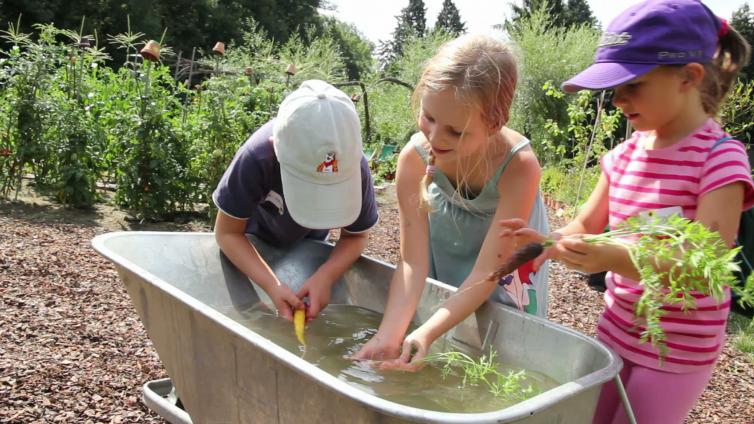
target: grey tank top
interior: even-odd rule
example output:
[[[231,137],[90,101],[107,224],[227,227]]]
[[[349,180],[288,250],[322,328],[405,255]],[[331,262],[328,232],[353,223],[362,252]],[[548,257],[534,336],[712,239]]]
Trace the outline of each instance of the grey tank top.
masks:
[[[447,176],[437,169],[427,189],[429,197],[428,201],[432,211],[428,214],[429,226],[430,277],[458,287],[471,272],[493,219],[499,202],[498,182],[501,175],[515,154],[531,142],[525,139],[514,147],[476,197],[470,199],[462,198],[456,191]],[[546,317],[547,307],[548,263],[546,262],[536,273],[532,272],[531,263],[526,264],[513,273],[501,279],[490,299],[519,309],[538,316]],[[546,209],[540,193],[538,191],[528,223],[530,227],[544,234],[549,234],[549,228]],[[428,157],[428,153],[423,146],[424,136],[420,132],[411,137],[411,142],[426,164]]]

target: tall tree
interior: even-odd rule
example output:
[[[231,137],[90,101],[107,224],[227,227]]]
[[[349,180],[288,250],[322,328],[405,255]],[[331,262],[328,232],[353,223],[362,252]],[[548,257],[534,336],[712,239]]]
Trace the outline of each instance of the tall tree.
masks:
[[[590,8],[585,0],[569,0],[565,4],[563,0],[524,0],[522,5],[512,5],[513,12],[513,16],[508,25],[512,24],[515,25],[520,19],[529,17],[534,10],[538,10],[544,8],[549,12],[551,25],[558,27],[570,27],[576,25],[587,24],[592,27],[596,26],[597,22]]]
[[[382,69],[389,73],[389,69],[394,62],[402,56],[404,44],[408,41],[415,37],[423,37],[426,32],[426,8],[423,0],[409,0],[408,6],[402,9],[400,15],[396,16],[397,24],[392,36],[392,40],[386,42],[381,41],[378,49],[378,53],[380,60]]]
[[[407,21],[409,26],[414,30],[415,34],[421,37],[426,33],[426,8],[423,0],[409,0],[409,6],[403,11],[404,19]]]
[[[442,8],[438,16],[434,29],[441,29],[456,36],[466,31],[465,23],[461,21],[460,13],[456,6],[452,0],[444,0],[443,3]]]
[[[586,0],[568,0],[565,13],[566,15],[566,25],[569,26],[584,24],[594,27],[597,25],[597,21],[592,12]]]
[[[565,12],[566,8],[562,0],[524,0],[521,6],[512,3],[512,8],[513,14],[512,21],[514,24],[521,19],[528,18],[534,10],[538,10],[545,7],[548,10],[551,17],[551,22],[554,26],[565,27]]]
[[[745,3],[737,10],[733,14],[731,21],[731,26],[735,28],[748,42],[752,46],[754,46],[754,14],[751,10],[749,5]],[[741,77],[747,81],[754,79],[754,64],[750,63],[742,70]]]
[[[350,80],[359,80],[368,74],[372,67],[374,61],[372,56],[373,44],[366,39],[354,26],[338,20],[333,17],[325,17],[323,20],[323,32],[334,40],[338,47],[345,61],[347,75]]]

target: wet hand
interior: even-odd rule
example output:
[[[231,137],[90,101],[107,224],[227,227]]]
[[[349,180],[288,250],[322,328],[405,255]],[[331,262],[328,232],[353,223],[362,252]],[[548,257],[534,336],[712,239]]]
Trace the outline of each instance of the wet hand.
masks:
[[[276,308],[279,316],[291,322],[293,318],[293,311],[304,306],[302,301],[296,295],[287,285],[280,283],[268,291],[268,294]]]
[[[392,360],[399,357],[400,353],[400,347],[399,343],[391,343],[382,335],[379,332],[374,336],[356,353],[349,359],[363,361],[377,361]]]
[[[413,332],[404,339],[400,357],[394,360],[384,362],[378,367],[381,369],[400,370],[414,372],[419,370],[425,365],[423,361],[427,354],[431,343],[425,335],[417,330]]]
[[[313,276],[308,279],[296,294],[297,297],[302,300],[308,296],[307,321],[310,321],[317,317],[320,312],[328,305],[331,297],[331,286],[330,282],[319,280]]]

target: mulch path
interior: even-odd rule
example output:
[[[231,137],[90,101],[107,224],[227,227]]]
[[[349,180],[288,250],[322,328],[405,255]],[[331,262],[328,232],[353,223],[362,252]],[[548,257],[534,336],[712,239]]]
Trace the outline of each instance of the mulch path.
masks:
[[[113,267],[90,247],[90,241],[95,235],[121,229],[157,229],[161,226],[139,227],[121,220],[102,222],[103,210],[90,214],[42,205],[0,202],[0,423],[56,422],[113,422],[143,423],[164,422],[141,403],[141,386],[147,381],[167,376]],[[687,423],[754,423],[754,363],[727,343],[710,385]],[[582,277],[555,264],[551,272],[550,293],[550,319],[593,336],[597,317],[602,307],[602,295],[589,288]],[[366,254],[393,263],[398,259],[398,214],[388,192],[380,196],[381,220],[371,236]],[[201,225],[170,226],[171,230],[197,230]]]

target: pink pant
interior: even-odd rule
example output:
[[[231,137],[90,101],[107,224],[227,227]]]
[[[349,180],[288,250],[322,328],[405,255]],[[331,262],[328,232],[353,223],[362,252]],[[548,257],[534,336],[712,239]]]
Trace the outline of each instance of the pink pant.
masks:
[[[694,373],[678,374],[659,371],[638,365],[623,359],[624,365],[620,375],[638,424],[682,424],[707,385],[712,375],[713,366],[706,370]],[[629,422],[616,386],[612,380],[603,386],[594,418],[594,424],[623,424]]]

